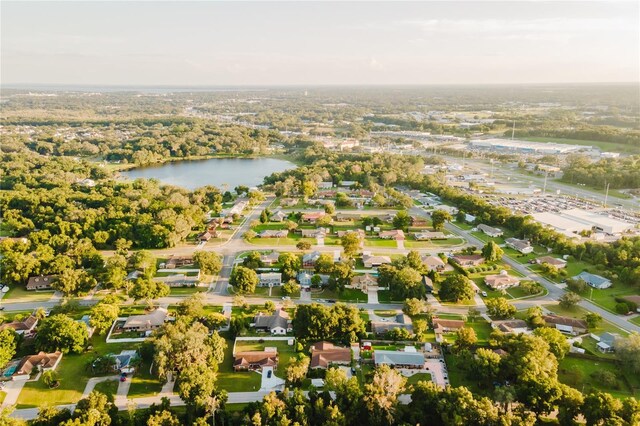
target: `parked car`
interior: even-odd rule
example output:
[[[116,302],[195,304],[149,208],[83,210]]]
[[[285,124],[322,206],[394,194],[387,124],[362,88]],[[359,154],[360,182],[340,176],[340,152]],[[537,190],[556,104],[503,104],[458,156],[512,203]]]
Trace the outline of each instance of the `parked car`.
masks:
[[[487,297],[488,295],[486,291],[482,291],[481,293],[482,297]]]
[[[272,370],[269,370],[267,373],[267,378],[271,378],[272,376]]]

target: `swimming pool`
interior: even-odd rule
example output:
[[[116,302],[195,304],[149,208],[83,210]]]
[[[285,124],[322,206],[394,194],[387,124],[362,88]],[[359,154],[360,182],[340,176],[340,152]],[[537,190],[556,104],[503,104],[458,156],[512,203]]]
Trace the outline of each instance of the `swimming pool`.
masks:
[[[14,364],[5,369],[4,373],[3,374],[4,377],[11,377],[16,370],[17,368],[17,364]]]

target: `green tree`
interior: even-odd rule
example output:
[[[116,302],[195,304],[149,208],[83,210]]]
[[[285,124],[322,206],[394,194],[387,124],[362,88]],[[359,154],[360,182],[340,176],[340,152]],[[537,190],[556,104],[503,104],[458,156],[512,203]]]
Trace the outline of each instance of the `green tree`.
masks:
[[[58,376],[55,370],[49,370],[45,371],[42,375],[42,379],[44,384],[51,388],[52,387],[58,383]]]
[[[77,269],[66,269],[59,274],[57,280],[52,283],[51,287],[67,295],[69,295],[87,292],[97,284],[96,280],[85,271]]]
[[[505,252],[493,241],[488,241],[482,249],[482,255],[487,262],[496,262],[500,260]]]
[[[414,316],[419,314],[423,312],[425,308],[425,301],[415,298],[409,298],[405,300],[403,307],[403,312],[410,316]]]
[[[494,318],[503,319],[510,318],[514,316],[517,311],[517,309],[507,301],[507,299],[503,297],[499,297],[497,298],[490,298],[485,300],[485,304],[487,308],[487,313]]]
[[[364,391],[363,400],[369,415],[369,424],[374,425],[384,425],[393,423],[394,416],[398,405],[398,398],[404,389],[407,379],[398,372],[383,364],[383,366],[376,368],[371,382],[364,385]]]
[[[241,294],[246,294],[255,292],[255,289],[259,281],[257,273],[251,269],[241,266],[236,266],[232,272],[229,280],[229,284],[233,286],[236,293]]]
[[[476,344],[478,340],[474,329],[470,327],[461,327],[456,333],[456,340],[454,345],[457,351],[468,349],[472,347]]]
[[[217,253],[204,251],[196,251],[193,256],[196,267],[200,268],[201,272],[207,275],[215,275],[219,274],[222,268],[222,259]]]
[[[108,330],[116,319],[118,318],[120,310],[119,306],[115,304],[100,302],[91,308],[90,325],[95,328],[97,332],[102,332]]]
[[[12,328],[6,328],[0,331],[0,369],[4,368],[11,359],[15,356],[17,345],[18,336]]]
[[[188,407],[195,408],[204,406],[208,399],[213,393],[215,389],[215,384],[217,377],[217,373],[205,363],[191,363],[183,368],[180,372],[178,380],[178,393],[182,400],[186,402]]]
[[[628,370],[637,374],[640,374],[640,334],[633,332],[626,338],[621,338],[616,340],[615,345],[617,358]]]
[[[431,214],[432,225],[435,231],[444,229],[444,223],[452,221],[453,218],[450,213],[446,211],[442,210],[435,210]]]
[[[302,267],[302,263],[301,258],[297,255],[293,253],[283,253],[279,255],[278,261],[281,265],[280,272],[281,270],[283,280],[287,281],[296,278],[298,272]]]
[[[482,348],[478,348],[472,361],[472,370],[475,375],[485,382],[489,383],[497,379],[500,372],[501,356],[490,349]]]
[[[426,290],[422,282],[422,277],[420,273],[414,269],[408,266],[398,270],[397,270],[392,279],[389,287],[391,296],[393,300],[401,300],[407,298],[415,298],[422,299],[426,294]]]
[[[580,303],[581,298],[579,295],[573,292],[569,291],[564,294],[558,299],[559,301],[559,305],[564,308],[567,309],[574,307],[579,301]]]
[[[453,274],[446,277],[442,283],[439,293],[440,298],[444,301],[456,302],[464,300],[469,300],[473,299],[475,293],[468,278],[460,274]]]
[[[63,314],[55,314],[41,321],[38,330],[35,340],[37,349],[48,352],[60,351],[64,353],[81,353],[86,345],[88,338],[88,332],[86,326]]]
[[[145,276],[150,277],[154,277],[156,270],[156,259],[154,255],[150,252],[146,250],[140,250],[133,253],[130,258],[129,261],[133,269],[139,270],[143,272]]]
[[[535,329],[533,334],[542,338],[548,343],[550,347],[550,351],[555,355],[558,360],[562,360],[570,350],[570,345],[565,336],[558,330],[554,328],[546,327],[542,327]]]
[[[590,312],[589,312],[585,314],[584,318],[589,328],[596,328],[600,324],[602,320],[602,316],[596,313]]]
[[[407,228],[411,223],[411,218],[406,210],[401,210],[399,211],[398,211],[393,219],[393,223],[394,229],[401,229],[403,230]]]
[[[345,257],[349,258],[353,258],[358,252],[360,248],[361,241],[361,237],[355,232],[350,232],[344,234],[341,238],[341,245],[342,245]]]
[[[287,368],[286,373],[286,379],[288,383],[295,385],[299,385],[306,376],[307,372],[309,368],[310,361],[309,357],[302,355],[296,359],[292,360]]]
[[[311,249],[311,243],[310,243],[307,241],[301,241],[296,244],[296,248],[300,250],[305,251]]]
[[[146,426],[181,426],[182,424],[178,418],[170,411],[166,410],[162,410],[154,413],[149,416],[146,423]]]
[[[300,285],[294,280],[290,280],[285,283],[282,286],[281,290],[283,295],[286,296],[290,296],[300,291]]]
[[[350,264],[345,262],[339,262],[334,264],[330,276],[330,286],[339,291],[342,291],[346,285],[350,285],[354,275],[353,270]]]
[[[74,421],[70,420],[63,424],[65,426],[109,426],[112,422],[111,414],[117,416],[117,409],[114,413],[114,406],[107,396],[97,391],[93,391],[85,398],[80,400],[77,404],[73,415]]]
[[[128,295],[135,300],[152,300],[169,295],[170,289],[167,284],[160,282],[156,282],[151,279],[143,276],[137,278]]]
[[[319,274],[329,274],[333,271],[334,261],[333,256],[328,253],[322,253],[316,261],[315,266],[315,272]]]

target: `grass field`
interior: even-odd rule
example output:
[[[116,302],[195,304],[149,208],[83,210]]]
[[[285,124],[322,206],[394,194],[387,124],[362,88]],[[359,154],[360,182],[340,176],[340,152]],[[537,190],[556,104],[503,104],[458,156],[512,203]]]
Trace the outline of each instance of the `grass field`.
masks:
[[[366,246],[373,247],[389,247],[393,248],[397,247],[397,242],[394,240],[390,240],[375,238],[367,238],[364,242],[365,247]]]
[[[101,382],[95,385],[94,390],[102,393],[106,395],[111,395],[115,396],[117,392],[119,381],[117,380],[107,380],[109,381]]]
[[[196,286],[194,287],[174,287],[170,288],[170,296],[176,296],[191,295],[195,293],[206,292],[208,287],[204,286]]]
[[[4,302],[12,302],[16,303],[21,302],[34,302],[47,301],[53,296],[54,292],[53,290],[49,291],[27,291],[24,287],[15,285],[10,288],[10,289],[5,295],[2,300]]]
[[[640,377],[629,374],[626,375],[626,381],[623,379],[622,374],[618,365],[612,361],[602,360],[597,361],[568,356],[559,362],[558,376],[560,381],[577,389],[585,393],[591,390],[598,390],[610,393],[615,397],[622,398],[640,395]],[[612,386],[608,386],[604,384],[593,375],[601,371],[606,371],[611,373],[617,377],[616,383]]]
[[[132,378],[128,396],[132,398],[135,397],[140,397],[153,396],[160,392],[162,388],[162,383],[154,376],[150,373],[150,365],[146,363],[142,363],[138,368],[136,372]]]
[[[312,292],[312,299],[331,299],[346,302],[365,303],[368,299],[368,295],[359,290],[355,289],[345,289],[341,292],[333,291],[327,288],[318,293]]]
[[[224,389],[228,392],[233,392],[256,391],[260,389],[261,377],[259,373],[251,372],[239,372],[237,373],[233,371],[233,341],[227,340],[227,347],[225,351],[225,357],[223,363],[219,364],[218,376],[217,381],[217,385],[220,389]]]
[[[636,317],[629,320],[629,321],[634,324],[639,325],[640,325],[640,316],[638,316]]]

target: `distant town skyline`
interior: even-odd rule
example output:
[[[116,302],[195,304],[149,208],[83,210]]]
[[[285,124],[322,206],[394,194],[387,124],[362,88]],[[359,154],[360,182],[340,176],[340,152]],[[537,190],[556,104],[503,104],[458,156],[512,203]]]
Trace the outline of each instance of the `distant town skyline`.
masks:
[[[1,18],[2,54],[0,83],[9,85],[201,86],[463,84],[579,83],[596,82],[638,82],[640,73],[640,7],[637,1],[618,1],[414,2],[96,2],[3,2]]]

